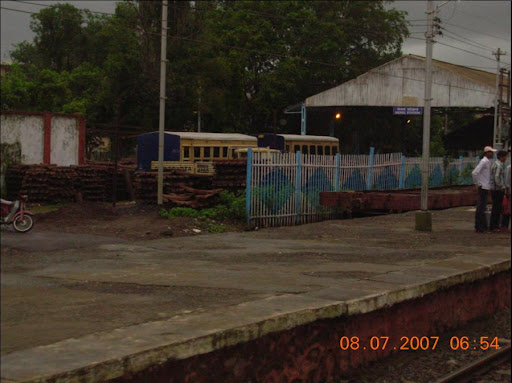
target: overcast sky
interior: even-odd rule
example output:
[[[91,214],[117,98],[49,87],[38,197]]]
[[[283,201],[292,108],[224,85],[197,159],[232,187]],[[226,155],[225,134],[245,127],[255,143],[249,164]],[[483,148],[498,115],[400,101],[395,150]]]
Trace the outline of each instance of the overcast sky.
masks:
[[[491,51],[499,47],[507,53],[501,60],[506,65],[510,63],[511,45],[511,0],[494,1],[483,1],[451,0],[444,5],[445,1],[435,1],[435,6],[441,6],[439,16],[445,29],[444,36],[437,36],[436,39],[440,44],[434,44],[434,58],[440,60],[462,65],[478,67],[483,70],[492,71],[497,66]],[[12,11],[3,8],[10,8],[28,12],[37,12],[44,7],[20,1],[9,1],[1,0],[1,60],[10,60],[9,53],[13,44],[26,40],[31,41],[33,37],[30,27],[30,14]],[[407,20],[411,20],[411,37],[405,41],[402,49],[405,54],[410,53],[425,56],[425,50],[424,34],[425,30],[427,1],[396,1],[389,6],[408,12]],[[69,2],[80,8],[85,8],[95,11],[113,13],[116,1],[52,1],[30,0],[30,3],[50,5],[51,4]],[[446,44],[454,47],[449,47],[441,44]]]

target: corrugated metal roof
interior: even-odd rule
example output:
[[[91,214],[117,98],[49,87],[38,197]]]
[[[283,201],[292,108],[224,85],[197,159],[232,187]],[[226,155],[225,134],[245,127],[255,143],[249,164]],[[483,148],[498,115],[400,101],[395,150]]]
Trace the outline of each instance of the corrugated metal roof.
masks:
[[[184,139],[191,139],[214,140],[237,141],[248,141],[257,142],[257,138],[247,135],[236,133],[220,133],[198,132],[182,132],[166,131],[165,134],[169,134],[176,135]],[[154,133],[159,133],[157,132],[151,132]]]
[[[441,61],[433,59],[432,61],[433,67],[436,67],[451,71],[455,73],[463,76],[473,81],[481,83],[490,86],[494,88],[496,85],[496,73],[493,73],[463,66]],[[414,57],[424,62],[427,59],[424,57],[410,54],[409,56]]]
[[[282,134],[281,134],[276,135],[282,137],[286,140],[299,141],[323,141],[334,142],[338,143],[340,139],[333,137],[327,136],[305,135]]]
[[[405,55],[394,60],[390,61],[338,86],[309,97],[305,101],[306,107],[349,106],[424,106],[425,62],[425,57],[414,55]],[[487,108],[493,106],[496,92],[495,85],[496,77],[494,73],[478,70],[433,59],[432,84],[432,107],[472,107]]]

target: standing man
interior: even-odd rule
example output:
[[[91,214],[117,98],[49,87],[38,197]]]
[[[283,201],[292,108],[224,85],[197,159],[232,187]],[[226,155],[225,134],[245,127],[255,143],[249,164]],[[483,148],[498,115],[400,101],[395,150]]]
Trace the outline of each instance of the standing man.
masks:
[[[478,194],[477,205],[475,217],[475,231],[481,233],[486,232],[488,228],[485,213],[489,191],[493,189],[493,184],[491,176],[491,167],[492,165],[491,160],[497,150],[493,149],[490,145],[484,148],[484,156],[472,173],[473,182],[476,186]]]
[[[507,208],[504,212],[502,216],[502,231],[510,232],[509,225],[510,220],[511,198],[511,165],[508,165],[506,169],[505,182],[506,186]]]
[[[503,203],[503,199],[506,190],[505,173],[504,163],[506,162],[507,156],[507,152],[502,150],[497,152],[497,158],[498,160],[494,162],[491,168],[491,173],[493,185],[492,192],[491,191],[493,204],[492,207],[491,222],[490,229],[492,231],[497,231],[500,227],[500,217],[502,209]]]

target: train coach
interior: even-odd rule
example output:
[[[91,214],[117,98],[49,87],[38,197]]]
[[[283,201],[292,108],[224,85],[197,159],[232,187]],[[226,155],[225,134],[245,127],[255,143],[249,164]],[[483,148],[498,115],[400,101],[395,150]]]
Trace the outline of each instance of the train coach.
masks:
[[[232,133],[210,133],[188,132],[164,132],[164,161],[169,162],[183,163],[206,162],[223,159],[232,159],[237,158],[236,150],[242,148],[258,147],[258,141],[256,137],[242,134]],[[137,166],[139,170],[150,170],[153,162],[158,160],[158,132],[152,132],[137,136]]]
[[[272,149],[276,149],[282,152],[289,153],[295,153],[299,150],[302,154],[321,155],[336,155],[339,151],[339,139],[334,137],[326,136],[303,135],[283,134],[279,134],[275,135],[270,133],[268,134],[258,134],[258,147],[268,147]]]

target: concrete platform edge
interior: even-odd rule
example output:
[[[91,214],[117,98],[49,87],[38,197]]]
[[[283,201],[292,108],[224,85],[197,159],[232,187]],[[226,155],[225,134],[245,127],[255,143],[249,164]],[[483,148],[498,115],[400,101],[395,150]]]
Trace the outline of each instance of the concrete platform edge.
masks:
[[[326,299],[304,297],[299,294],[287,294],[258,301],[245,303],[205,313],[177,317],[162,321],[146,323],[118,329],[109,332],[92,334],[78,339],[69,339],[53,344],[11,353],[2,357],[2,381],[25,382],[94,382],[112,379],[137,372],[170,359],[184,359],[253,340],[270,333],[285,330],[319,320],[367,313],[465,283],[471,283],[510,270],[510,259],[438,279],[397,288],[355,299],[338,302]]]

